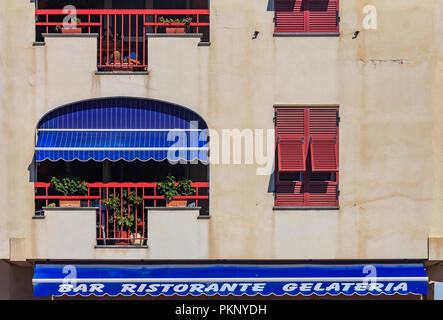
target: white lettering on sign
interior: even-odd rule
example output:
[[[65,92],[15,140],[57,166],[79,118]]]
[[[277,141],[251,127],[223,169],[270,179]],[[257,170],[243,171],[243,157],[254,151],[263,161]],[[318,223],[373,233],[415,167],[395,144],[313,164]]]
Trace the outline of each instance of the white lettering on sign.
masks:
[[[296,290],[298,287],[299,286],[295,283],[289,283],[285,285],[284,285],[282,289],[284,290],[282,291],[288,292]]]
[[[193,294],[216,293],[228,293],[263,292],[269,286],[276,291],[289,292],[299,291],[303,293],[316,292],[320,293],[357,292],[373,292],[377,293],[390,292],[388,293],[397,292],[408,293],[408,283],[404,282],[393,282],[385,283],[375,282],[371,283],[363,282],[359,282],[355,283],[351,282],[300,282],[298,283],[283,283],[279,284],[273,283],[192,283],[169,283],[153,284],[143,283],[107,284],[108,290],[114,294],[122,293],[127,295],[136,294],[144,294],[148,293],[155,294],[171,294],[178,293],[185,294],[189,293]],[[102,293],[106,292],[105,288],[106,284],[97,283],[81,284],[63,283],[58,286],[58,292],[63,294],[66,293],[79,294]]]

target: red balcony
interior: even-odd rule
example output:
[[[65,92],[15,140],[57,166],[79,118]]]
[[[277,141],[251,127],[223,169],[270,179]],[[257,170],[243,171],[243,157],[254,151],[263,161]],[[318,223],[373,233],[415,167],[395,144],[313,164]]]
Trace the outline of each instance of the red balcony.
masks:
[[[209,17],[210,11],[206,9],[128,9],[124,10],[110,9],[79,9],[75,11],[77,21],[70,20],[68,24],[64,23],[68,15],[74,13],[61,9],[37,9],[35,13],[36,17],[36,35],[37,41],[42,41],[44,33],[55,33],[59,32],[96,34],[98,38],[97,57],[97,66],[99,71],[145,71],[148,67],[147,42],[147,34],[154,33],[166,33],[166,27],[181,27],[185,33],[202,34],[202,41],[209,42]],[[166,19],[178,19],[179,23],[165,23]],[[180,22],[187,19],[186,23]]]
[[[86,183],[88,188],[87,195],[83,196],[66,196],[56,195],[52,189],[51,183],[39,182],[34,183],[35,190],[36,210],[38,211],[44,207],[56,206],[60,206],[60,201],[67,200],[80,200],[81,206],[86,207],[98,208],[96,225],[97,229],[97,244],[102,245],[145,245],[148,239],[147,228],[148,221],[145,207],[165,207],[166,199],[157,193],[157,183]],[[180,196],[174,197],[174,200],[187,200],[189,207],[199,207],[199,201],[209,200],[209,182],[199,182],[190,184],[196,191],[194,196]],[[111,198],[118,198],[120,201],[120,210],[114,210],[110,206],[105,204]],[[124,197],[130,193],[137,200],[136,203],[125,202]],[[126,221],[132,221],[129,226],[119,223],[118,211],[120,212],[120,217],[124,216]],[[127,207],[123,208],[123,203],[127,203]]]

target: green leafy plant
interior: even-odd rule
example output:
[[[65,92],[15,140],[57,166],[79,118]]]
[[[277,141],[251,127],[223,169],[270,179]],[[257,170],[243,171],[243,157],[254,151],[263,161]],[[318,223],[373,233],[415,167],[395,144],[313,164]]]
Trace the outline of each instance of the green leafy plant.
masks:
[[[74,178],[64,178],[60,179],[54,176],[50,181],[53,188],[60,194],[65,196],[80,195],[80,196],[87,195],[88,190],[88,186],[86,185],[85,181],[80,180],[78,177]]]
[[[81,23],[81,19],[77,17],[76,18],[72,18],[71,20],[71,24],[68,26],[66,27],[71,28],[77,27],[75,26],[80,23]],[[61,32],[61,29],[65,27],[63,24],[63,26],[59,25],[57,25],[55,29],[57,33],[58,32]]]
[[[51,203],[47,206],[50,208],[52,208],[56,207],[56,203]]]
[[[115,196],[111,195],[106,199],[102,199],[102,203],[115,213],[115,223],[120,226],[122,230],[128,230],[134,225],[135,221],[135,214],[130,215],[129,212],[135,212],[135,207],[141,204],[144,199],[137,197],[135,192],[129,192],[125,189],[123,189],[122,195],[116,193]],[[109,219],[109,223],[114,223],[114,216],[110,214]],[[137,219],[137,224],[142,220]]]
[[[189,26],[192,21],[192,17],[180,18],[169,18],[159,17],[158,22],[166,24],[177,24],[177,27],[181,25],[179,24],[185,24],[185,26]]]
[[[157,189],[160,195],[163,195],[166,199],[171,200],[177,196],[186,196],[195,195],[196,189],[191,186],[192,181],[188,179],[184,179],[177,182],[174,176],[167,176],[163,182],[158,182]]]
[[[116,50],[118,51],[115,51],[114,56],[115,61],[120,61],[121,59],[121,55],[120,51]]]

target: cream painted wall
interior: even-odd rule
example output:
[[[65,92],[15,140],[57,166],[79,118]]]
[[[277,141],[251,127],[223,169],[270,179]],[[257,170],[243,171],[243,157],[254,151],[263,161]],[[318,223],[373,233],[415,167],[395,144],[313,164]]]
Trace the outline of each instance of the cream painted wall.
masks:
[[[149,44],[149,75],[96,75],[95,38],[46,38],[46,46],[34,47],[33,4],[26,1],[0,0],[0,36],[5,44],[0,59],[0,135],[2,178],[0,182],[0,205],[7,210],[0,211],[0,258],[9,259],[9,238],[25,238],[28,258],[36,257],[34,242],[43,236],[33,228],[33,189],[28,169],[33,157],[34,129],[41,116],[52,109],[67,103],[96,97],[131,96],[160,99],[189,107],[201,114],[212,128],[273,128],[273,104],[338,104],[340,108],[340,211],[272,211],[273,194],[268,192],[270,176],[257,176],[255,165],[211,165],[211,217],[207,239],[207,259],[426,259],[428,255],[428,237],[443,237],[442,196],[442,125],[443,46],[441,39],[443,28],[443,0],[340,0],[341,37],[273,37],[273,12],[268,10],[268,0],[211,0],[211,47],[199,47],[195,38],[151,38]],[[368,4],[375,5],[378,11],[378,30],[362,30],[362,8]],[[442,253],[436,249],[432,259],[443,259]],[[257,40],[250,39],[255,30],[260,31]],[[357,39],[352,39],[355,30],[362,31]]]

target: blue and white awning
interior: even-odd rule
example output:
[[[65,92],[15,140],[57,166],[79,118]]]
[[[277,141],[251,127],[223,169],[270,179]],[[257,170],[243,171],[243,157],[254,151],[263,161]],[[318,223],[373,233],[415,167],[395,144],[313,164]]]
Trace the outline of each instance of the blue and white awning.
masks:
[[[101,161],[107,159],[111,161],[123,160],[128,161],[140,160],[145,161],[151,160],[162,161],[167,159],[171,161],[184,160],[188,161],[199,160],[206,163],[208,159],[208,142],[207,127],[204,121],[194,112],[179,106],[152,100],[129,98],[110,98],[83,102],[60,108],[46,115],[40,122],[37,130],[36,153],[36,162],[47,160],[56,161],[60,160],[69,161],[77,160],[84,161],[92,160]]]
[[[38,264],[35,269],[33,281],[35,297],[47,296],[104,295],[142,296],[147,295],[157,296],[162,295],[170,296],[176,294],[180,296],[218,295],[225,296],[231,294],[236,296],[247,295],[305,295],[352,295],[411,294],[426,295],[428,288],[428,279],[423,264],[333,265],[68,265]]]

